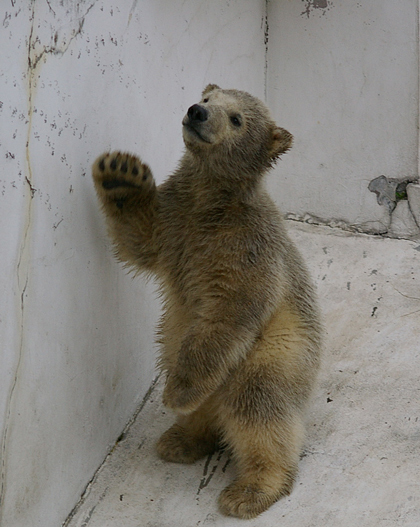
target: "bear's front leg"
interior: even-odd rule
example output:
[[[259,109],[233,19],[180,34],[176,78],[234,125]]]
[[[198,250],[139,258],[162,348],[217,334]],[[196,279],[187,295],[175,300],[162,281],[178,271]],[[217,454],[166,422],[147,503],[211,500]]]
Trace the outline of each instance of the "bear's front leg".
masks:
[[[106,216],[110,234],[116,247],[120,259],[136,267],[151,269],[156,258],[156,249],[154,239],[154,233],[156,220],[157,196],[156,186],[150,168],[138,158],[126,153],[115,152],[104,154],[98,157],[91,168],[96,191]]]
[[[253,333],[247,328],[233,327],[226,321],[209,324],[203,323],[198,325],[184,340],[179,351],[177,363],[174,368],[167,372],[166,384],[163,395],[163,403],[180,415],[188,415],[196,410],[221,386],[228,376],[230,370],[242,361],[253,343]]]
[[[205,379],[195,378],[185,373],[174,372],[168,375],[163,395],[163,404],[180,415],[186,415],[190,414],[199,408],[201,404],[205,401],[214,390]]]

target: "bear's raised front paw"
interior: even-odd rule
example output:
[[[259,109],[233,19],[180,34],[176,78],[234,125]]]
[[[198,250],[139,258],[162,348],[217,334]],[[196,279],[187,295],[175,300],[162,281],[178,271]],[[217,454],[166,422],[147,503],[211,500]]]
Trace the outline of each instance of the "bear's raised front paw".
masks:
[[[120,196],[129,195],[134,191],[135,194],[147,194],[149,190],[154,187],[154,180],[150,169],[148,165],[141,162],[138,157],[125,153],[117,152],[103,154],[97,158],[92,167],[92,173],[96,188],[100,195],[106,195],[117,200]]]
[[[279,499],[282,493],[275,492],[271,489],[264,489],[256,485],[245,485],[234,482],[224,489],[219,496],[219,506],[222,513],[229,516],[237,517],[243,519],[249,519],[254,518],[266,510]]]

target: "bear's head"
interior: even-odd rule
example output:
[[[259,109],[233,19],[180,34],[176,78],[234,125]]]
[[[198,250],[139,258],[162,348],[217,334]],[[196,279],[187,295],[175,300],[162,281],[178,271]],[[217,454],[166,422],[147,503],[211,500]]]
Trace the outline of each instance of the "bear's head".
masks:
[[[213,84],[209,84],[203,91],[201,101],[190,107],[183,120],[183,138],[188,151],[200,158],[204,162],[223,170],[245,173],[262,173],[273,165],[279,156],[291,147],[293,136],[287,131],[278,127],[272,119],[266,106],[260,100],[245,92],[236,90],[224,90]]]

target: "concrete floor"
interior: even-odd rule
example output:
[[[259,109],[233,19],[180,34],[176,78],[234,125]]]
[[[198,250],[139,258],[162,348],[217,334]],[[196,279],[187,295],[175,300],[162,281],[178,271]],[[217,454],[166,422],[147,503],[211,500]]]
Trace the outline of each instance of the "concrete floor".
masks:
[[[158,382],[123,439],[119,442],[98,473],[66,527],[189,527],[249,525],[253,527],[389,527],[394,526],[419,527],[420,520],[420,242],[355,235],[331,228],[288,222],[290,233],[305,257],[317,285],[328,334],[323,365],[317,390],[308,414],[306,447],[301,460],[299,476],[293,492],[255,520],[245,521],[222,516],[217,509],[216,500],[219,493],[234,477],[234,467],[225,453],[218,453],[193,465],[168,464],[158,459],[153,446],[160,435],[174,420],[161,404],[162,383]]]

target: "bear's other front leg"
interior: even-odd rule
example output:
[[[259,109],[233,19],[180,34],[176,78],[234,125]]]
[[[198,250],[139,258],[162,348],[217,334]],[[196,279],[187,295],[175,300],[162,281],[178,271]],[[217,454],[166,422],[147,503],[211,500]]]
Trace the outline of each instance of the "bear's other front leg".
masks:
[[[248,350],[253,345],[252,334],[248,328],[232,328],[228,321],[209,323],[198,321],[186,335],[182,342],[171,367],[166,369],[166,381],[163,393],[163,404],[175,412],[178,416],[191,414],[199,409],[222,385],[231,371],[244,359]]]
[[[115,152],[104,154],[98,157],[91,168],[96,191],[106,216],[110,234],[116,247],[120,259],[136,267],[151,269],[156,258],[157,252],[154,236],[156,219],[157,199],[156,186],[150,168],[137,157],[126,153]]]

